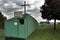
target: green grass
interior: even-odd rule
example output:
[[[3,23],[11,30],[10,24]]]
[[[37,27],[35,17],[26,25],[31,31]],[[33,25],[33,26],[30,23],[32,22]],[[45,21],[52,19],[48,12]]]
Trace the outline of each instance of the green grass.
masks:
[[[48,26],[41,27],[35,30],[27,39],[28,40],[60,40],[60,24],[58,24],[56,28],[58,29],[54,30],[53,28],[53,24],[52,26],[50,25],[46,25]],[[4,37],[4,32],[2,31],[0,31],[0,37]]]
[[[28,40],[60,40],[60,26],[59,28],[60,24],[59,25],[58,23],[57,28],[56,30],[52,29],[54,28],[52,24],[52,26],[50,25],[43,27],[41,27],[34,31],[27,39]]]
[[[4,32],[2,31],[0,31],[0,38],[3,37],[4,37]]]

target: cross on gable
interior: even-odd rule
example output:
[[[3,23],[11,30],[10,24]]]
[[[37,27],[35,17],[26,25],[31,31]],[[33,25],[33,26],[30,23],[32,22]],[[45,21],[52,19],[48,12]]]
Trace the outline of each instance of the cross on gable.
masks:
[[[24,5],[20,5],[23,6],[24,6],[24,13],[26,13],[26,6],[29,6],[29,4],[26,4],[26,1],[24,1]]]

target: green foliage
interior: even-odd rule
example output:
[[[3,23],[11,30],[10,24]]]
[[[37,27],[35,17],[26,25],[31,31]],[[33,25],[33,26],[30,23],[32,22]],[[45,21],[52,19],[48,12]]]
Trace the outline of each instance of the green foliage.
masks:
[[[0,37],[4,37],[4,31],[0,31]]]
[[[45,19],[50,19],[48,20],[55,19],[60,20],[60,1],[58,0],[45,0],[45,4],[40,8],[43,10],[39,11],[42,13],[42,18]]]
[[[3,19],[3,16],[1,12],[0,13],[0,21],[4,20]]]
[[[5,17],[3,16],[1,12],[0,13],[0,29],[3,28],[4,28],[4,23]]]

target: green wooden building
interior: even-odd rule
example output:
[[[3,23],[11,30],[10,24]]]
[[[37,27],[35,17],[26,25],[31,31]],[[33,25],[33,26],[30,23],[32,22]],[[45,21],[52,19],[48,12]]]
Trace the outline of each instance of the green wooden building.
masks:
[[[5,20],[5,37],[9,37],[18,38],[22,38],[26,39],[29,35],[31,35],[32,32],[38,27],[38,23],[33,17],[28,14],[24,14],[22,18],[14,18],[7,20]]]

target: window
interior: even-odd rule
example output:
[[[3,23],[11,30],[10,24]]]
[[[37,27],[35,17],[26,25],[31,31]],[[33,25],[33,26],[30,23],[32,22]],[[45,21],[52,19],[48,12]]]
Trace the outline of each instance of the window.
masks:
[[[22,26],[24,23],[24,19],[20,19],[19,22]]]
[[[14,25],[18,25],[17,22],[14,22]]]

